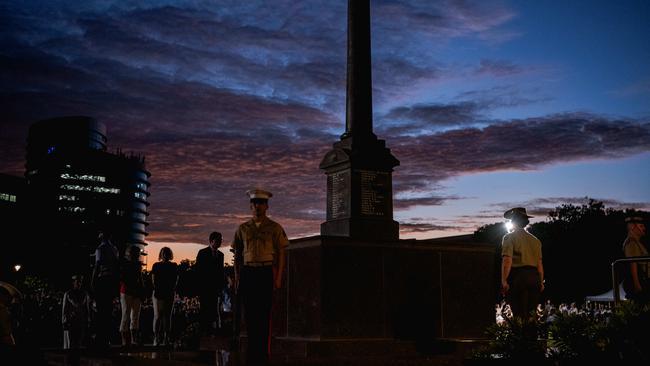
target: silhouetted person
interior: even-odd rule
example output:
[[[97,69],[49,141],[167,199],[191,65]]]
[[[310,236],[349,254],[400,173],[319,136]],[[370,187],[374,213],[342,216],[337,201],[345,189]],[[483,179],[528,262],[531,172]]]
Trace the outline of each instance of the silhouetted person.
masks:
[[[544,289],[544,272],[542,260],[542,245],[540,241],[526,230],[530,218],[523,207],[516,207],[505,212],[504,217],[510,220],[514,229],[503,237],[502,244],[502,291],[511,307],[513,315],[522,319],[528,319],[532,317],[541,297],[541,293]]]
[[[173,251],[168,247],[162,247],[159,253],[159,261],[154,264],[151,271],[153,286],[154,289],[152,299],[154,311],[153,329],[154,333],[154,346],[161,345],[168,345],[171,340],[171,317],[174,300],[175,291],[178,278],[178,265],[172,261],[173,257]]]
[[[12,323],[10,309],[12,298],[11,293],[4,287],[0,286],[0,351],[5,352],[15,347],[15,340],[13,336]]]
[[[630,262],[629,267],[631,284],[628,286],[628,293],[626,293],[626,297],[640,303],[650,303],[650,262]],[[623,250],[626,257],[647,257],[650,255],[648,249],[640,240],[646,233],[646,229],[643,218],[637,215],[631,215],[625,218],[628,233],[623,245]]]
[[[222,320],[224,324],[226,323],[232,327],[233,315],[233,309],[232,298],[234,290],[234,280],[233,276],[229,274],[225,276],[225,280],[226,279],[224,288],[222,292],[221,301],[221,305],[220,309],[222,313]],[[231,327],[226,329],[232,329]]]
[[[112,331],[112,319],[113,299],[119,296],[119,254],[118,250],[112,243],[107,233],[100,233],[99,236],[100,243],[95,252],[95,263],[91,283],[97,311],[96,320],[96,335],[95,342],[97,347],[104,348],[109,347]]]
[[[120,301],[122,313],[120,327],[120,332],[123,346],[140,345],[139,319],[142,301],[145,293],[144,282],[142,274],[142,262],[140,261],[141,249],[136,245],[132,245],[127,249],[126,258],[122,263],[120,281]]]
[[[65,349],[78,349],[83,346],[90,319],[91,310],[90,297],[87,291],[82,289],[82,283],[83,279],[81,275],[72,275],[72,288],[64,293],[62,304],[63,347]]]
[[[248,338],[247,361],[250,365],[267,365],[269,361],[270,335],[270,325],[273,290],[281,288],[285,261],[285,249],[288,244],[288,240],[284,230],[281,225],[269,219],[266,215],[268,208],[268,201],[272,194],[266,191],[256,189],[246,192],[250,199],[250,208],[254,218],[240,225],[236,232],[232,245],[235,255],[235,284],[243,305]]]
[[[200,305],[200,325],[203,334],[210,334],[214,335],[215,327],[219,327],[219,299],[224,286],[224,254],[219,249],[222,242],[222,234],[218,232],[212,232],[209,237],[209,246],[198,251],[195,266],[197,274],[198,289]]]

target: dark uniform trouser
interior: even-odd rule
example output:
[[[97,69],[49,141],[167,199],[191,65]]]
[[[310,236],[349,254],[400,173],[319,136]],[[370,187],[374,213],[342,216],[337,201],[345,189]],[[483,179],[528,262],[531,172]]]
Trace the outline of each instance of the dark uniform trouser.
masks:
[[[244,265],[241,272],[240,287],[248,338],[247,359],[248,364],[264,364],[268,362],[268,351],[273,288],[273,273],[272,266],[252,267]]]
[[[200,307],[199,309],[200,325],[202,332],[212,333],[214,329],[212,326],[215,321],[218,321],[219,313],[219,291],[215,290],[207,290],[199,295],[199,303]]]
[[[530,266],[525,266],[521,267],[516,267],[512,268],[509,276],[510,288],[507,300],[511,307],[514,316],[525,318],[535,310],[540,300],[540,277],[536,267]]]
[[[638,272],[639,279],[642,289],[642,291],[638,293],[631,292],[626,294],[626,298],[634,301],[639,304],[650,304],[650,279],[641,269]]]

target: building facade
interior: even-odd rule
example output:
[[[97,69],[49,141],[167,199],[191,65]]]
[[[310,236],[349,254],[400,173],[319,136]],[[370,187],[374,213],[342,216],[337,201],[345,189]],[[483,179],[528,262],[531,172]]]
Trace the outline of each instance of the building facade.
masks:
[[[29,233],[29,240],[38,253],[47,255],[33,261],[35,266],[47,272],[64,262],[68,269],[83,273],[93,261],[92,255],[98,243],[97,236],[100,231],[109,233],[122,253],[128,245],[146,246],[149,187],[150,173],[146,170],[144,156],[107,152],[106,126],[89,117],[75,116],[39,121],[30,127],[27,144],[26,174],[26,210],[29,222],[35,224],[39,229]]]
[[[11,278],[24,262],[25,258],[22,252],[22,239],[24,234],[22,228],[24,224],[24,204],[26,183],[24,178],[5,174],[0,174],[0,217],[3,217],[0,221],[0,250],[2,254],[0,256],[0,275],[3,278]]]

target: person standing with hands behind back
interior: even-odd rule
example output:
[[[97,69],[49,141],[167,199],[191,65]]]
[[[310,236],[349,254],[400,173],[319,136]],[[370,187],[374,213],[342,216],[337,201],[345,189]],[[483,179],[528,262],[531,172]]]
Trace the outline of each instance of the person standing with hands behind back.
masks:
[[[209,246],[200,250],[197,254],[195,267],[198,275],[199,296],[200,308],[200,324],[203,335],[215,335],[215,322],[218,329],[220,326],[219,300],[224,284],[224,255],[219,249],[222,243],[222,234],[219,232],[212,232],[209,237]]]
[[[285,249],[288,244],[288,239],[282,226],[267,217],[268,201],[273,195],[267,191],[257,189],[246,192],[250,202],[250,208],[254,218],[240,225],[236,232],[232,245],[235,255],[235,286],[243,304],[248,337],[247,359],[248,365],[268,365],[269,360],[270,330],[270,324],[273,290],[281,288],[285,263]]]
[[[525,208],[517,207],[504,212],[504,218],[509,219],[514,229],[504,236],[502,242],[502,268],[501,281],[502,291],[511,307],[514,316],[527,320],[534,316],[534,312],[540,300],[541,293],[544,289],[544,270],[542,260],[542,242],[525,229],[531,216],[527,215]]]

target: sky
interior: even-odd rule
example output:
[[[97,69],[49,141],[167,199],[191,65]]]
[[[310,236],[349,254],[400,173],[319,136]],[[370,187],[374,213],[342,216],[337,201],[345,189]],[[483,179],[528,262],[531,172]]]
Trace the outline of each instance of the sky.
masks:
[[[290,238],[317,234],[325,218],[326,176],[317,168],[321,159],[345,130],[346,0],[203,1],[149,0],[128,1],[0,0],[0,173],[22,175],[28,126],[39,119],[70,115],[88,115],[107,125],[109,148],[144,154],[151,177],[149,252],[155,255],[162,245],[171,245],[180,257],[192,257],[214,230],[224,233],[224,245],[228,245],[238,224],[250,218],[245,190],[258,187],[273,191],[269,215],[284,226]],[[483,224],[501,221],[504,210],[522,205],[540,221],[558,204],[585,204],[585,196],[602,201],[610,208],[650,208],[650,1],[450,1],[384,0],[371,2],[374,130],[402,163],[393,172],[395,219],[401,223],[401,238],[428,238],[470,233]]]

